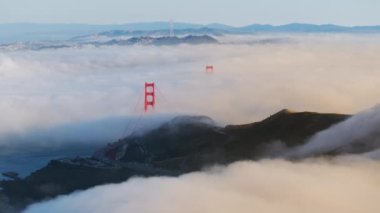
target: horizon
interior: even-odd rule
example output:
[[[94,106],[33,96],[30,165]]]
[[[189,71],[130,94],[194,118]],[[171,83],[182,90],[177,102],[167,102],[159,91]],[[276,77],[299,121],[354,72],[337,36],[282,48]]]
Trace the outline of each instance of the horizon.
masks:
[[[337,25],[350,26],[358,26],[379,25],[380,15],[377,8],[380,8],[380,2],[374,0],[352,1],[335,0],[335,1],[322,0],[317,2],[308,0],[290,0],[279,2],[274,0],[262,1],[257,1],[239,0],[232,2],[211,0],[205,1],[195,0],[190,2],[186,1],[163,0],[154,2],[147,0],[141,0],[137,2],[126,2],[121,0],[97,1],[83,0],[79,2],[72,0],[68,0],[64,2],[52,2],[48,0],[36,0],[32,2],[25,0],[20,0],[15,2],[9,1],[3,3],[0,9],[0,23],[17,23],[26,21],[36,23],[80,23],[103,24],[115,24],[141,22],[150,22],[153,20],[181,20],[187,23],[224,23],[228,25],[239,26],[243,26],[252,23],[264,23],[274,25],[282,25],[286,23],[305,23],[318,24],[329,23]]]
[[[273,26],[275,27],[291,25],[302,25],[325,26],[337,26],[350,28],[355,27],[376,27],[380,26],[380,24],[368,25],[346,25],[331,23],[321,23],[315,24],[317,23],[301,22],[292,22],[281,24],[259,23],[252,22],[251,24],[240,25],[236,25],[228,24],[221,22],[202,23],[192,22],[178,21],[178,22],[174,20],[174,29],[176,24],[184,24],[204,26],[215,25],[222,25],[235,28],[239,28],[256,25],[261,26]],[[158,20],[156,21],[138,21],[134,22],[114,23],[108,23],[100,24],[96,23],[76,22],[14,22],[0,23],[0,25],[17,25],[21,24],[40,25],[78,25],[101,26],[110,26],[117,25],[119,26],[135,24],[166,24],[164,23],[170,24],[170,21]]]

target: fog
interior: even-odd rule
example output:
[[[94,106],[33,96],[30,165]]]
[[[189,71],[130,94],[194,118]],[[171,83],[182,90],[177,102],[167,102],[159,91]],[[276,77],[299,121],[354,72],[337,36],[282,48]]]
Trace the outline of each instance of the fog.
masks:
[[[51,200],[31,205],[24,211],[25,213],[44,212],[58,213],[63,212],[88,212],[101,213],[110,211],[115,212],[169,213],[174,212],[257,212],[268,213],[281,212],[285,213],[310,212],[341,212],[354,213],[358,212],[373,213],[380,211],[377,199],[380,194],[380,156],[378,127],[379,123],[379,106],[363,111],[340,123],[318,133],[302,146],[290,149],[284,157],[294,157],[303,158],[293,162],[281,158],[268,160],[237,162],[226,167],[222,166],[217,166],[206,168],[202,171],[184,175],[177,178],[171,177],[133,178],[123,183],[100,186],[84,191],[74,193]],[[342,155],[338,157],[320,158],[306,158],[315,155],[336,151],[336,149],[357,152],[361,154]]]
[[[221,124],[253,122],[266,117],[283,108],[289,108],[294,110],[345,113],[355,113],[379,103],[380,92],[377,88],[380,82],[380,57],[378,53],[380,49],[380,37],[359,35],[322,35],[286,36],[234,36],[218,38],[228,44],[220,45],[139,46],[103,47],[84,46],[86,47],[35,51],[30,50],[16,51],[4,51],[0,53],[0,91],[2,99],[0,103],[0,136],[23,134],[39,129],[46,129],[86,122],[138,116],[142,114],[143,83],[153,81],[158,85],[157,105],[153,115],[168,114],[200,114],[210,116]],[[277,39],[281,42],[248,45],[249,41],[258,41],[266,38]],[[207,75],[203,71],[206,64],[214,65],[215,73]],[[93,138],[88,133],[80,135],[79,141]],[[10,143],[4,138],[0,144]],[[116,127],[108,129],[112,133]]]
[[[330,212],[338,212],[355,213],[359,212],[376,213],[380,211],[378,200],[380,193],[380,163],[362,158],[352,157],[345,157],[332,160],[315,159],[296,163],[280,160],[268,160],[257,162],[239,162],[226,167],[217,167],[201,172],[184,175],[178,178],[161,177],[147,178],[134,178],[122,184],[99,186],[83,192],[77,192],[67,196],[62,196],[54,200],[32,205],[24,213],[50,212],[54,213],[67,212],[91,212],[96,213],[111,212],[115,213],[128,212],[154,213],[199,212],[213,212],[224,213],[237,212],[241,213],[256,212],[268,213],[281,212],[286,213],[309,212],[313,213]]]
[[[289,152],[290,157],[302,157],[354,146],[357,142],[372,143],[365,147],[360,147],[360,155],[327,159],[311,159],[298,162],[290,162],[282,159],[253,162],[239,162],[226,167],[216,167],[175,178],[162,177],[146,178],[134,178],[122,184],[100,186],[29,207],[27,212],[110,212],[150,212],[317,212],[380,212],[376,201],[380,194],[380,164],[372,159],[379,159],[378,140],[379,106],[363,112],[379,103],[380,91],[380,35],[311,34],[307,35],[279,35],[231,36],[219,37],[223,44],[212,45],[146,46],[119,46],[101,47],[87,46],[36,51],[26,50],[0,52],[0,116],[0,158],[1,168],[11,169],[20,163],[7,164],[10,154],[46,150],[66,150],[81,154],[81,146],[86,152],[125,136],[136,130],[151,128],[177,115],[208,115],[221,125],[247,123],[260,120],[284,108],[300,111],[309,111],[354,114],[361,112],[344,122],[317,134],[305,145]],[[145,82],[155,82],[158,88],[156,108],[148,113],[142,112],[143,88]],[[205,74],[204,67],[209,64],[215,67],[214,73]],[[25,162],[33,163],[28,157]]]
[[[379,129],[380,121],[380,105],[359,113],[351,117],[345,121],[337,124],[331,128],[321,131],[314,136],[305,144],[299,147],[293,149],[286,154],[289,156],[303,158],[313,155],[317,155],[325,153],[333,152],[333,151],[357,153],[370,152],[366,155],[376,158],[376,152],[372,151],[380,148],[380,133]]]

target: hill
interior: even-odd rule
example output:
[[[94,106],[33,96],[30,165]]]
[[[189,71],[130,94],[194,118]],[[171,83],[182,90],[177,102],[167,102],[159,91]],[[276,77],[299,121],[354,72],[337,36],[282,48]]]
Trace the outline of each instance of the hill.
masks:
[[[85,189],[101,184],[122,182],[133,176],[155,176],[159,175],[174,176],[189,172],[196,171],[208,166],[216,164],[227,164],[242,160],[255,160],[272,156],[277,149],[273,149],[279,141],[285,147],[292,147],[302,144],[314,134],[346,119],[349,115],[329,114],[323,114],[308,112],[292,112],[288,110],[283,110],[261,121],[243,125],[231,125],[224,127],[217,126],[212,119],[204,116],[186,116],[178,117],[142,135],[135,134],[108,145],[95,153],[92,157],[79,157],[72,159],[59,159],[51,161],[47,166],[31,174],[28,178],[1,182],[0,186],[4,189],[0,192],[0,197],[5,197],[11,205],[20,208],[34,202],[79,190]]]
[[[167,36],[159,37],[135,37],[127,39],[114,39],[110,41],[104,42],[93,42],[90,44],[101,45],[158,45],[156,46],[165,45],[169,45],[190,44],[211,44],[218,43],[218,41],[212,37],[207,35],[198,36],[188,35],[190,36],[181,37],[177,37],[175,36],[171,37]]]

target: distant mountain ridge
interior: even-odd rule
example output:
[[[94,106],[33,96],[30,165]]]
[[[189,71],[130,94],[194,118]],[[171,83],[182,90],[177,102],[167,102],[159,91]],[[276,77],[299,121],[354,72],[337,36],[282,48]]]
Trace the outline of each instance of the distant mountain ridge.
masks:
[[[29,23],[22,23],[0,24],[0,32],[2,32],[6,29],[12,31],[25,31],[35,32],[47,30],[59,31],[70,30],[84,30],[105,31],[113,29],[136,31],[142,31],[161,30],[165,29],[169,30],[170,26],[170,22],[142,22],[140,23],[114,24],[107,25],[87,24],[51,24]],[[233,31],[236,30],[241,31],[245,30],[252,31],[283,30],[287,31],[300,30],[298,29],[315,31],[316,30],[338,31],[367,30],[380,30],[380,25],[358,26],[348,26],[329,24],[321,24],[295,23],[291,23],[282,25],[260,24],[254,24],[242,26],[233,26],[220,23],[202,24],[197,24],[177,22],[173,24],[175,29],[198,29],[205,28],[225,30],[229,30]]]
[[[137,32],[143,32],[164,31],[169,32],[170,26],[169,22],[147,22],[143,23],[136,23],[105,25],[79,24],[40,24],[26,23],[0,24],[0,42],[32,41],[41,40],[64,40],[79,36],[103,33],[111,31]],[[255,24],[238,27],[218,23],[206,24],[201,24],[181,23],[179,22],[174,24],[175,31],[202,31],[206,30],[211,31],[214,33],[258,33],[263,32],[272,33],[276,32],[313,33],[323,32],[348,33],[380,33],[380,25],[372,26],[351,26],[353,27],[328,24],[320,25],[310,24],[294,23],[283,25],[271,25]]]
[[[178,35],[217,35],[215,36],[226,34],[245,34],[268,33],[380,33],[380,26],[357,26],[351,27],[327,24],[325,25],[301,24],[297,23],[276,26],[272,25],[264,25],[256,24],[240,27],[236,27],[215,23],[214,24],[202,25],[188,25],[188,28],[185,27],[186,25],[180,25],[180,27],[175,26],[175,33]],[[160,36],[169,34],[169,28],[159,29],[145,30],[114,30],[97,33],[96,36],[116,37],[119,36]],[[75,39],[88,37],[90,35],[84,35],[74,38]],[[159,26],[165,26],[164,24]]]

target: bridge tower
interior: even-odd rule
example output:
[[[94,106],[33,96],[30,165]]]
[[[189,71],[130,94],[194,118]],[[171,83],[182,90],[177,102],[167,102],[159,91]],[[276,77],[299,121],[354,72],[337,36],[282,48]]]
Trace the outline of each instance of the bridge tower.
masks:
[[[155,106],[155,84],[154,82],[152,83],[145,83],[145,96],[144,107],[144,111],[146,112],[148,111],[148,107],[151,106],[153,109]]]

